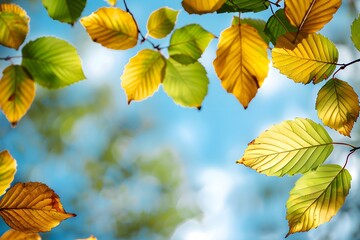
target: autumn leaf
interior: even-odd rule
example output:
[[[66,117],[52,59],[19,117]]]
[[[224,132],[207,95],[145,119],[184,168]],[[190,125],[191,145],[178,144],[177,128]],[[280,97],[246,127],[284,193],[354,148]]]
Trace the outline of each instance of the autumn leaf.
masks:
[[[97,238],[91,235],[89,238],[81,239],[76,239],[79,240],[97,240]],[[1,239],[0,238],[0,240],[1,240]]]
[[[0,107],[11,124],[12,126],[16,126],[20,119],[25,115],[27,111],[30,107],[34,99],[35,95],[35,83],[24,68],[18,65],[10,65],[3,71],[3,75],[0,81]]]
[[[37,233],[27,233],[11,229],[6,232],[0,237],[0,240],[41,240],[41,236]]]
[[[353,42],[355,47],[360,51],[360,14],[353,22],[351,26],[351,38]]]
[[[77,216],[74,214],[65,212],[63,208],[58,195],[45,184],[36,182],[29,182],[27,183],[18,183],[9,189],[0,201],[0,215],[9,226],[15,230],[25,232],[46,232],[57,226],[62,221],[68,218]]]
[[[266,50],[267,50],[268,46],[261,37],[256,29],[247,24],[242,24],[240,25],[233,25],[222,32],[219,41],[218,48],[216,54],[216,58],[213,63],[217,74],[221,81],[223,87],[229,92],[235,95],[235,96],[246,109],[250,102],[256,95],[258,88],[260,88],[264,80],[268,73],[269,66],[269,61]]]
[[[306,231],[318,227],[319,225],[329,221],[337,213],[344,203],[345,199],[349,192],[351,180],[351,175],[347,170],[338,165],[330,164],[320,166],[314,171],[306,172],[296,183],[294,188],[290,192],[290,196],[286,204],[287,210],[287,218],[289,226],[289,231],[286,237],[293,233]]]
[[[103,7],[94,12],[90,15],[86,17],[81,18],[80,22],[84,27],[94,42],[100,43],[103,46],[111,49],[120,50],[125,50],[133,47],[137,45],[138,39],[138,29],[136,23],[132,17],[129,13],[118,8],[110,7]]]
[[[16,161],[7,150],[0,152],[0,196],[3,195],[10,186],[14,178],[16,171],[17,165]]]
[[[70,24],[74,24],[74,23],[80,16],[86,4],[86,0],[78,0],[74,1],[62,0],[55,0],[57,1],[49,0],[42,0],[42,2],[50,17],[61,22],[65,22]]]
[[[232,21],[232,25],[247,24],[253,27],[257,30],[259,34],[268,45],[269,43],[269,39],[267,35],[266,35],[264,31],[266,23],[264,20],[259,19],[245,18],[241,18],[234,16]]]
[[[134,100],[139,101],[151,96],[156,92],[164,78],[166,61],[164,57],[157,51],[152,50],[148,49],[143,49],[137,53],[137,55],[131,58],[126,66],[125,66],[123,74],[121,77],[121,84],[126,93],[128,99],[128,103]]]
[[[257,12],[262,11],[267,9],[269,5],[269,1],[265,0],[227,0],[225,4],[218,10],[217,11],[218,13],[231,12]]]
[[[292,175],[306,172],[317,167],[324,162],[333,150],[332,140],[324,128],[310,119],[296,118],[295,120],[283,122],[270,128],[249,144],[242,158],[237,163],[243,164],[255,170],[260,173],[263,173],[269,176],[283,176],[286,174]]]
[[[265,26],[265,30],[264,31],[270,39],[273,44],[276,45],[276,41],[280,36],[290,32],[296,32],[297,30],[298,29],[291,25],[285,14],[284,9],[278,9],[280,10],[276,11],[274,15],[269,18]]]
[[[359,115],[360,108],[359,107],[359,97],[351,86],[347,83],[341,80],[335,78],[330,80],[320,89],[316,102],[316,108],[318,112],[318,115],[325,125],[331,128],[336,130],[340,133],[346,136],[350,136],[351,131],[353,127],[354,123],[357,119]]]
[[[186,11],[191,14],[201,14],[214,12],[220,8],[226,1],[227,0],[195,0],[197,1],[191,0],[183,0],[182,3],[182,5],[185,10]]]
[[[117,0],[105,0],[109,5],[113,7],[117,4]]]
[[[30,20],[25,10],[15,4],[7,4],[3,3],[5,4],[0,4],[0,44],[7,47],[18,49],[20,45],[24,42],[25,38],[29,31],[29,22]]]
[[[155,10],[157,11],[152,12],[148,20],[147,25],[147,30],[149,35],[154,38],[160,39],[165,37],[173,30],[179,11],[177,11],[167,7],[162,8]]]
[[[334,70],[335,70],[338,59],[338,51],[335,45],[330,40],[319,34],[310,34],[305,37],[297,44],[295,44],[294,46],[289,37],[294,35],[290,33],[291,34],[286,34],[280,37],[277,41],[276,47],[272,51],[273,66],[281,71],[280,72],[296,82],[306,84],[310,83],[312,81],[316,84],[329,77]],[[292,44],[294,48],[289,48]]]

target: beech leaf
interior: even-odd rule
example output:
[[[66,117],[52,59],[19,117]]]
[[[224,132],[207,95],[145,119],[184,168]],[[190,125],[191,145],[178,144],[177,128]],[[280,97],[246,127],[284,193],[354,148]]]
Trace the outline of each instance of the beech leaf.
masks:
[[[16,171],[17,165],[16,161],[7,150],[5,150],[0,152],[0,196],[3,195],[10,186],[14,178]]]
[[[355,47],[360,51],[360,13],[358,17],[353,22],[351,26],[351,38]]]
[[[147,30],[149,35],[154,38],[160,39],[165,37],[173,30],[179,11],[177,11],[167,7],[164,7],[152,12],[148,20],[147,25]]]
[[[64,0],[42,0],[43,5],[47,11],[50,17],[61,22],[72,24],[79,18],[86,4],[86,0],[78,0],[74,1]]]
[[[0,240],[41,240],[41,236],[37,233],[27,233],[11,229],[6,232],[0,237]]]
[[[232,25],[247,24],[253,27],[257,30],[259,34],[268,45],[269,43],[269,38],[265,33],[264,31],[266,23],[264,20],[259,19],[245,18],[241,18],[234,16],[232,21]]]
[[[269,5],[269,1],[265,0],[227,0],[225,4],[217,11],[218,13],[231,12],[257,12],[262,11],[267,9]]]
[[[264,31],[270,39],[273,44],[276,45],[276,42],[279,37],[289,32],[296,32],[297,28],[291,25],[285,14],[284,9],[280,9],[274,13],[276,14],[272,16],[271,16],[268,20],[265,26],[265,30]]]
[[[183,0],[182,3],[182,5],[185,10],[186,11],[191,14],[201,14],[214,12],[220,8],[226,1],[227,0]]]

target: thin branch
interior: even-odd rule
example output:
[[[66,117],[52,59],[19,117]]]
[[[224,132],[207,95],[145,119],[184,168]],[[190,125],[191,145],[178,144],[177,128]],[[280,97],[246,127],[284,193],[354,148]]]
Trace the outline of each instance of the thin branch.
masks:
[[[281,6],[278,2],[279,2],[278,0],[276,3],[268,0],[267,2],[269,2],[269,3],[278,7],[282,7]],[[270,6],[271,6],[271,5],[270,4]]]
[[[356,151],[358,149],[360,148],[356,147],[353,145],[347,143],[337,142],[332,142],[333,145],[342,145],[347,146],[352,148],[351,152],[352,151]],[[355,150],[352,149],[357,149]]]
[[[339,68],[339,69],[334,72],[333,77],[334,79],[335,77],[335,75],[341,70],[343,70],[347,67],[355,63],[360,62],[360,59],[357,59],[355,60],[345,64],[334,64],[342,67]]]
[[[0,57],[0,60],[9,61],[10,61],[14,58],[20,58],[23,56],[9,56],[5,57]]]

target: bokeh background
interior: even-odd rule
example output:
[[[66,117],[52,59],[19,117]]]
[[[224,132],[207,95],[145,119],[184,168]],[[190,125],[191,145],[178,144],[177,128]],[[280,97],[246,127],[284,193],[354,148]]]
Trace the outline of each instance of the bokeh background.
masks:
[[[241,165],[236,165],[235,161],[241,158],[248,142],[273,125],[297,117],[307,117],[319,122],[314,106],[318,90],[324,84],[308,85],[296,84],[272,68],[267,79],[248,109],[244,110],[237,100],[222,88],[212,66],[217,45],[217,38],[212,41],[200,60],[206,68],[210,82],[208,94],[200,110],[178,107],[161,89],[152,97],[142,102],[134,102],[128,107],[124,92],[120,85],[120,78],[125,64],[138,50],[152,47],[146,42],[131,50],[117,51],[107,49],[91,41],[83,27],[77,22],[73,27],[50,19],[40,0],[2,1],[15,2],[25,9],[30,17],[30,32],[25,42],[47,35],[56,36],[68,41],[76,47],[81,58],[87,79],[64,89],[53,91],[37,86],[37,96],[26,117],[13,129],[1,113],[0,118],[0,150],[8,149],[19,163],[15,181],[42,181],[58,193],[66,210],[78,214],[75,218],[66,220],[50,232],[42,234],[43,239],[67,239],[86,238],[92,234],[100,239],[135,239],[212,240],[283,239],[288,230],[285,205],[290,191],[298,177],[267,177]],[[348,168],[353,178],[351,191],[342,209],[331,221],[310,232],[292,235],[287,239],[360,239],[359,153],[351,157]],[[360,3],[345,0],[333,19],[321,32],[337,44],[340,54],[339,63],[345,63],[360,57],[350,41],[350,24],[360,11]],[[217,36],[230,25],[233,14],[189,15],[182,9],[175,28],[191,23],[198,23]],[[181,1],[151,0],[128,1],[128,6],[134,15],[142,32],[146,34],[146,21],[151,12],[163,6],[181,10]],[[359,66],[353,65],[338,73],[338,77],[349,82],[360,93]],[[360,130],[356,123],[351,139],[342,136],[332,130],[327,129],[334,140],[360,145]],[[336,145],[335,150],[328,161],[343,164],[349,149]],[[100,7],[107,6],[104,0],[89,0],[82,16],[87,16]],[[0,47],[0,56],[19,56],[22,52]],[[246,17],[266,19],[271,15],[271,10],[260,13],[240,15]],[[3,221],[0,225],[0,234],[9,228]],[[163,46],[168,46],[169,38],[156,42]],[[11,63],[0,61],[0,71]],[[124,9],[123,1],[119,1],[117,6]],[[22,59],[13,59],[13,63],[19,63]]]

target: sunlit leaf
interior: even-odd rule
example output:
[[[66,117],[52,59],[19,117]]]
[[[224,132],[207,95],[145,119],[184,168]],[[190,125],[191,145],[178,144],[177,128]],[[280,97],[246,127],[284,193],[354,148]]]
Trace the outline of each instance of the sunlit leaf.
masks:
[[[296,44],[294,49],[287,49],[288,45],[291,45],[290,40],[286,39],[286,34],[278,39],[276,46],[272,51],[273,65],[280,70],[281,73],[292,79],[296,82],[306,84],[311,82],[318,83],[323,80],[328,78],[335,69],[338,58],[338,51],[335,45],[330,40],[319,34],[310,34],[306,37],[302,39],[300,43]]]
[[[16,171],[17,164],[16,161],[7,150],[0,152],[0,196],[4,194],[6,190],[10,187],[10,185],[14,178]]]
[[[266,51],[268,46],[261,37],[256,29],[247,24],[233,25],[221,33],[214,63],[215,70],[221,81],[223,88],[234,95],[246,109],[250,102],[256,95],[258,88],[260,88],[264,80],[268,73],[269,66],[269,62]]]
[[[255,170],[260,173],[263,173],[269,176],[282,176],[286,174],[293,175],[299,173],[304,173],[317,167],[324,162],[333,150],[332,140],[324,128],[318,124],[309,119],[296,118],[295,120],[283,122],[270,128],[249,144],[242,158],[237,163],[243,164]]]
[[[10,65],[3,71],[3,75],[0,81],[0,107],[11,124],[15,126],[19,121],[26,113],[30,107],[34,99],[35,95],[35,83],[32,78],[28,75],[27,71],[21,66],[17,65]]]
[[[197,24],[191,24],[183,27],[174,31],[171,37],[170,41],[170,45],[168,49],[170,57],[183,64],[188,64],[193,63],[199,59],[206,48],[210,42],[215,36],[211,33],[207,31]]]
[[[0,44],[7,47],[18,49],[25,39],[25,38],[29,31],[29,18],[25,10],[15,4],[7,4],[3,3],[5,4],[0,4]]]
[[[167,60],[165,77],[163,83],[164,90],[174,101],[176,103],[182,106],[191,107],[195,107],[200,108],[203,100],[207,94],[208,86],[209,81],[207,77],[205,68],[198,62],[192,64],[186,65],[182,65],[174,60],[170,59]]]
[[[296,0],[285,0],[285,13],[291,24],[297,28],[298,32],[309,33],[313,33],[318,31],[333,18],[334,13],[337,11],[341,4],[341,0],[304,0],[300,1]]]
[[[20,231],[16,231],[16,230],[11,229],[6,232],[0,237],[0,240],[41,240],[41,236],[37,233],[25,233]]]
[[[218,13],[231,12],[257,12],[262,11],[267,9],[269,5],[269,1],[265,0],[227,0],[225,4],[218,10],[217,11]]]
[[[275,15],[271,16],[268,20],[265,27],[265,32],[269,37],[271,41],[274,45],[276,44],[276,40],[282,35],[289,32],[296,32],[297,28],[291,25],[285,14],[283,9],[278,9],[280,10],[276,11]]]
[[[23,47],[22,52],[23,55],[22,64],[27,70],[35,81],[36,82],[43,86],[51,89],[63,87],[70,85],[85,78],[82,68],[80,58],[76,50],[72,45],[65,41],[54,37],[42,37],[28,43]]]
[[[93,236],[88,237],[90,238],[80,239],[76,239],[79,240],[97,240],[97,238]],[[1,240],[1,239],[0,238],[0,240]]]
[[[115,6],[117,4],[117,0],[104,0],[108,3],[109,3],[110,6]]]
[[[61,22],[63,22],[73,24],[80,16],[86,4],[86,0],[78,0],[74,1],[64,0],[42,0],[43,5],[47,11],[50,17]]]
[[[186,11],[191,14],[201,14],[214,12],[220,8],[226,1],[227,0],[183,0],[182,3],[182,5],[185,10]]]
[[[28,232],[42,232],[49,231],[58,225],[62,221],[68,218],[76,216],[75,214],[65,212],[63,208],[58,195],[51,189],[43,183],[33,182],[29,182],[27,183],[18,183],[9,189],[0,201],[0,215],[9,226],[17,231]]]
[[[345,202],[345,199],[349,192],[351,180],[351,176],[347,170],[338,165],[330,164],[320,166],[314,171],[306,172],[296,183],[294,188],[290,192],[290,196],[286,204],[287,210],[287,218],[289,226],[289,231],[287,236],[296,232],[303,232],[318,227],[319,225],[329,221],[335,215]]]
[[[160,85],[164,78],[166,61],[162,54],[157,51],[152,50],[148,49],[144,49],[139,51],[137,55],[131,58],[126,66],[125,66],[123,74],[121,77],[121,84],[126,93],[128,99],[128,103],[134,100],[142,100],[153,95],[158,89]]]
[[[80,22],[83,25],[93,41],[99,43],[105,47],[112,49],[119,50],[125,50],[133,47],[137,45],[138,39],[138,29],[136,24],[130,13],[129,13],[118,8],[100,8],[94,12],[90,15],[86,17],[81,18]]]
[[[254,19],[248,18],[240,19],[240,18],[235,16],[232,21],[232,25],[247,24],[253,27],[257,30],[259,34],[267,44],[269,43],[269,39],[267,35],[264,32],[266,22],[264,20],[258,19]]]
[[[340,133],[346,136],[350,136],[351,131],[353,127],[354,123],[357,119],[359,115],[359,97],[351,86],[347,83],[341,80],[335,78],[328,81],[321,89],[318,94],[316,102],[316,109],[317,109],[319,118],[323,121],[324,124],[336,130]]]
[[[351,26],[351,38],[353,42],[355,47],[360,51],[360,14],[353,22]]]
[[[177,17],[179,11],[177,11],[167,7],[163,7],[151,13],[147,23],[147,29],[148,33],[151,37],[159,39],[165,37],[173,30]]]

